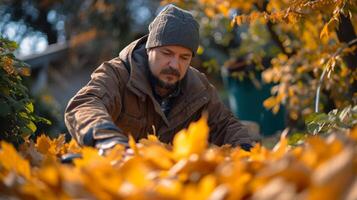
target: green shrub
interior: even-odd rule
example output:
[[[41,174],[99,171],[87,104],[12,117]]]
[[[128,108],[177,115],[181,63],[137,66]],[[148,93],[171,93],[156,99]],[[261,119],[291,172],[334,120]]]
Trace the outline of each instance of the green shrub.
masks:
[[[33,103],[29,96],[29,92],[22,82],[22,76],[30,76],[30,71],[29,67],[14,56],[14,52],[18,47],[16,43],[0,37],[0,125],[0,140],[5,140],[12,143],[16,146],[21,143],[22,143],[24,138],[31,136],[37,129],[36,124],[40,122],[50,124],[50,121],[34,114],[34,108]]]
[[[357,105],[353,106],[351,105],[341,109],[335,109],[329,112],[328,114],[324,113],[318,113],[310,114],[307,118],[305,124],[306,122],[308,132],[312,134],[327,133],[339,130],[347,130],[351,129],[355,126],[357,125]]]

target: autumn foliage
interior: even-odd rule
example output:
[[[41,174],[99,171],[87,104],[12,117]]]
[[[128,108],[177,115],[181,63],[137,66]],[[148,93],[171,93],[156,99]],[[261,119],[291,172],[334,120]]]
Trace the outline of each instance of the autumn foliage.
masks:
[[[35,117],[32,102],[21,82],[21,75],[28,75],[28,71],[20,66],[13,53],[17,45],[1,39],[0,74],[2,78],[0,85],[0,117],[7,127],[2,126],[0,149],[0,199],[195,199],[310,199],[314,200],[327,199],[357,199],[357,147],[356,108],[349,107],[345,110],[317,116],[321,121],[311,120],[308,126],[313,130],[328,129],[330,133],[313,136],[303,135],[304,141],[290,146],[286,131],[281,135],[280,140],[271,150],[258,143],[248,152],[238,148],[211,146],[208,142],[209,129],[205,117],[192,124],[186,129],[177,133],[171,145],[161,143],[155,135],[151,135],[137,143],[131,136],[129,142],[129,150],[119,144],[103,155],[96,149],[89,147],[79,147],[74,140],[66,143],[63,135],[53,139],[41,134],[35,141],[27,139],[36,129],[34,122],[47,120]],[[282,103],[288,108],[290,118],[296,120],[313,112],[313,100],[321,75],[326,73],[323,82],[323,91],[319,109],[325,109],[330,103],[335,109],[356,103],[356,67],[350,64],[348,56],[356,54],[356,40],[343,41],[338,31],[343,20],[350,20],[356,28],[356,1],[350,0],[296,0],[292,1],[282,0],[218,0],[170,0],[172,2],[195,6],[203,11],[205,20],[213,24],[216,18],[229,19],[232,9],[240,12],[230,19],[232,26],[249,26],[243,46],[248,53],[256,53],[252,47],[260,37],[263,30],[267,31],[280,49],[271,60],[271,66],[263,70],[262,75],[265,82],[276,83],[272,90],[272,96],[265,101],[265,107],[277,113]],[[72,164],[63,164],[60,159],[68,153],[80,155]],[[247,56],[255,61],[246,60],[258,65],[264,55]],[[342,125],[344,129],[331,129]],[[19,144],[17,148],[8,142]],[[347,131],[353,124],[355,129]]]
[[[319,111],[328,112],[333,109],[341,109],[349,105],[356,105],[357,99],[357,38],[356,34],[357,28],[357,1],[353,0],[248,0],[164,0],[163,3],[174,3],[192,11],[200,21],[202,32],[208,32],[202,36],[203,40],[202,44],[203,48],[212,48],[206,45],[209,37],[214,35],[215,46],[219,45],[226,49],[226,53],[229,58],[223,66],[228,67],[237,65],[236,60],[242,59],[245,64],[255,66],[254,70],[243,70],[244,74],[248,71],[249,77],[254,73],[261,73],[265,83],[277,84],[271,89],[271,96],[264,101],[264,106],[276,114],[283,105],[287,109],[290,119],[294,121],[304,119],[314,111],[316,91],[320,84],[322,89],[321,100],[318,105]],[[263,69],[262,65],[264,59],[270,59],[270,64]],[[240,40],[240,44],[235,47],[235,40]],[[239,72],[233,77],[241,77]]]
[[[202,118],[198,122],[191,124],[187,130],[183,130],[177,133],[172,146],[160,143],[155,135],[151,135],[137,143],[131,138],[130,143],[130,148],[126,150],[123,146],[118,145],[104,156],[99,155],[97,150],[89,147],[79,148],[74,141],[66,144],[63,136],[52,140],[46,136],[40,136],[35,143],[27,140],[17,152],[11,144],[2,141],[0,151],[0,198],[40,199],[216,199],[356,199],[357,183],[357,130],[346,133],[338,133],[331,135],[327,138],[317,137],[309,137],[303,145],[295,147],[289,147],[286,135],[282,135],[279,143],[271,151],[258,144],[249,152],[237,148],[209,146],[207,142],[208,130],[206,119]],[[59,158],[68,152],[81,154],[82,158],[74,159],[74,164],[61,164]]]

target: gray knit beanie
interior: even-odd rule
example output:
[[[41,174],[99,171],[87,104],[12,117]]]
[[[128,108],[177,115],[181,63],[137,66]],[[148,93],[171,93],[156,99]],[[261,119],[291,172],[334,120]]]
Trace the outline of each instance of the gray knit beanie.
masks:
[[[170,4],[163,9],[156,17],[149,26],[149,32],[148,39],[146,45],[147,49],[155,47],[163,46],[168,45],[177,45],[185,47],[189,49],[193,52],[193,55],[195,55],[199,45],[199,24],[188,11],[182,9]]]

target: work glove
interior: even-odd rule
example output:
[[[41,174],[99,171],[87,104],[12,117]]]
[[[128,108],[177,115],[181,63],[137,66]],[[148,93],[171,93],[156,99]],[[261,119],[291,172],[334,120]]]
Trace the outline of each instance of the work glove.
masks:
[[[105,155],[106,152],[111,149],[116,145],[119,144],[123,145],[126,149],[129,148],[128,141],[128,137],[127,137],[124,135],[118,135],[120,136],[116,136],[109,138],[97,140],[95,142],[95,149],[96,147],[99,151],[100,156],[101,155]]]
[[[98,140],[95,141],[95,149],[96,147],[99,151],[99,154],[103,156],[104,155],[105,155],[108,150],[112,149],[115,145],[119,144],[124,145],[127,150],[129,147],[128,143],[128,139],[126,136],[122,135],[118,136],[117,136],[109,138]],[[82,155],[77,153],[68,153],[61,156],[61,162],[67,164],[73,164],[73,160],[78,158],[82,158]]]

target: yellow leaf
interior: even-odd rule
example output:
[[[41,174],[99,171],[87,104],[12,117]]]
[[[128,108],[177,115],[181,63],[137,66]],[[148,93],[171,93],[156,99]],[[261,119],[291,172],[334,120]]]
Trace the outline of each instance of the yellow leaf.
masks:
[[[218,5],[218,10],[226,17],[230,16],[229,15],[229,8],[228,6],[230,5],[227,5],[226,0],[225,2]]]
[[[105,156],[111,163],[111,164],[115,164],[119,162],[122,159],[125,152],[125,147],[122,145],[115,145],[112,149],[108,150],[108,151]]]
[[[195,185],[191,184],[184,188],[183,197],[183,199],[188,199],[203,200],[208,199],[215,188],[217,183],[216,182],[216,178],[212,175],[208,175],[203,178],[202,178],[198,184],[199,185]]]
[[[211,18],[213,18],[215,15],[215,11],[214,10],[210,8],[206,8],[204,11],[207,16]]]
[[[286,139],[288,133],[288,129],[285,129],[282,133],[280,137],[280,141],[274,147],[272,151],[272,158],[278,160],[276,159],[280,159],[287,153],[288,149],[288,142],[287,137]]]
[[[60,136],[52,140],[50,140],[51,146],[52,148],[50,149],[54,152],[50,152],[57,156],[61,155],[65,153],[65,136],[64,134],[60,134]]]
[[[91,147],[84,147],[82,150],[82,158],[80,159],[76,159],[73,161],[76,167],[83,168],[90,168],[88,169],[95,168],[105,165],[109,165],[108,161],[102,156],[99,155],[98,150]]]
[[[156,189],[154,190],[163,196],[168,199],[175,199],[182,194],[182,189],[183,187],[180,181],[176,180],[168,179],[161,179],[155,188]]]
[[[212,175],[208,175],[203,178],[202,179],[199,184],[200,191],[200,195],[202,195],[206,197],[208,197],[216,186],[216,178]],[[204,198],[202,199],[207,199],[205,198]]]
[[[322,199],[343,199],[350,185],[354,179],[355,167],[353,163],[353,159],[355,158],[355,151],[353,146],[347,146],[344,150],[326,162],[325,162],[316,169],[311,178],[312,179],[312,183],[307,199],[315,200]]]
[[[7,56],[2,57],[0,60],[1,65],[2,63],[2,67],[8,74],[13,75],[11,74],[16,74],[16,71],[13,65],[13,60]]]
[[[79,45],[87,42],[92,40],[98,35],[97,30],[93,28],[93,29],[79,33],[79,34],[72,37],[71,36],[70,45],[71,47],[75,47]]]
[[[139,152],[137,147],[136,142],[132,135],[129,135],[129,145],[132,150],[133,150],[135,155],[138,155],[138,151]]]
[[[20,75],[25,76],[30,76],[31,74],[31,69],[28,67],[20,67],[22,68],[18,68],[17,70]]]
[[[288,60],[289,59],[287,55],[283,53],[279,53],[277,57],[277,58],[280,62],[284,62]]]
[[[279,112],[280,106],[279,104],[278,104],[274,106],[272,110],[273,113],[275,114]]]
[[[230,199],[243,199],[243,197],[248,191],[246,185],[248,185],[248,182],[251,181],[252,177],[252,175],[248,173],[244,172],[242,172],[235,174],[237,176],[231,178],[235,179],[232,181],[234,182],[230,182],[231,186],[229,188],[229,196],[233,197]]]
[[[27,104],[26,103],[25,108],[28,112],[33,113],[34,111],[34,107],[32,103],[31,102]]]
[[[335,22],[338,22],[338,19],[333,18],[329,20],[330,21],[326,23],[320,33],[320,39],[325,38],[323,37],[328,37],[330,33],[329,31],[334,29],[337,23]]]
[[[46,136],[43,134],[41,135],[37,138],[35,147],[36,147],[39,152],[46,155],[47,154],[48,154],[51,148],[51,143],[50,138]]]
[[[65,146],[65,139],[63,134],[61,135],[57,138],[53,140],[52,140],[47,136],[43,134],[39,136],[36,141],[36,145],[35,145],[39,152],[49,157],[54,158],[63,154],[66,153]]]
[[[65,149],[64,153],[78,153],[82,150],[81,149],[77,142],[72,138],[70,142],[69,143],[65,143],[64,146],[64,151]]]
[[[260,143],[259,143],[255,145],[251,150],[249,159],[252,161],[263,162],[267,159],[269,151],[263,146],[262,147]]]
[[[26,126],[33,132],[35,132],[37,129],[36,125],[31,121],[29,121],[29,122]]]
[[[30,166],[29,162],[20,156],[12,145],[3,141],[1,141],[0,158],[0,171],[2,168],[8,171],[13,171],[29,180],[31,176]]]
[[[294,88],[293,87],[289,87],[288,90],[288,95],[289,97],[293,97],[295,94]]]
[[[154,142],[159,142],[158,138],[154,135],[150,134],[148,136],[148,140]]]
[[[264,100],[263,105],[265,108],[270,109],[274,107],[275,105],[276,107],[277,102],[275,97],[273,96],[269,97],[268,99]]]
[[[290,118],[294,120],[297,120],[299,116],[297,111],[293,110],[291,110],[289,114]]]
[[[199,55],[202,55],[204,51],[204,49],[200,44],[197,51],[198,56]]]
[[[60,175],[58,169],[57,170],[56,165],[48,165],[50,166],[46,166],[40,169],[40,173],[39,171],[38,175],[40,178],[42,180],[53,187],[54,187],[58,186],[60,179]]]
[[[230,23],[230,26],[233,27],[235,27],[233,26],[237,24],[236,20],[236,16],[235,18],[234,16]]]
[[[150,182],[150,169],[144,160],[140,157],[136,156],[137,157],[133,157],[126,161],[120,169],[120,172],[123,176],[125,181],[127,181],[135,187],[139,187],[139,188],[147,186]]]
[[[350,136],[353,140],[357,141],[357,126],[356,126],[351,130],[350,135]]]
[[[176,159],[187,158],[192,154],[199,154],[203,152],[207,146],[208,144],[208,140],[209,128],[207,124],[207,116],[205,113],[201,118],[201,119],[196,122],[190,124],[188,128],[188,129],[181,130],[180,132],[175,135],[173,142],[173,152],[174,156]]]
[[[150,161],[161,169],[166,170],[170,169],[172,167],[173,163],[171,152],[170,152],[162,146],[158,145],[152,145],[150,146],[141,148],[140,151],[140,155],[146,160]]]
[[[243,17],[245,16],[236,16],[235,19],[235,21],[237,24],[239,26],[243,24]]]

